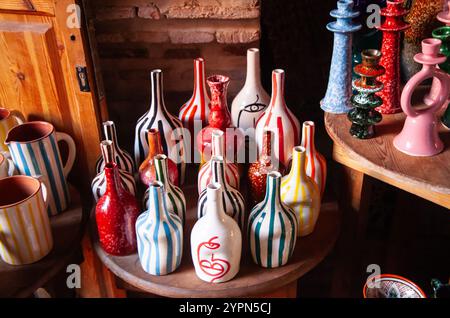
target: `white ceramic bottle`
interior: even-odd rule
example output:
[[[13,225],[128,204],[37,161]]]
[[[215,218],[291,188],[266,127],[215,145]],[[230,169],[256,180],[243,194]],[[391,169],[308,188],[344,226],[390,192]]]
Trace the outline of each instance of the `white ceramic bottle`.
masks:
[[[247,50],[247,71],[245,84],[239,93],[237,94],[232,103],[231,110],[232,120],[233,126],[238,127],[244,130],[251,128],[255,128],[257,120],[267,107],[270,101],[270,97],[261,84],[260,71],[260,51],[256,48],[251,48]]]
[[[212,183],[207,186],[208,206],[208,213],[197,221],[194,226],[191,233],[191,253],[196,273],[201,280],[212,283],[219,283],[231,280],[239,272],[242,246],[242,235],[238,225],[232,218],[225,213],[222,202],[222,186],[217,183]]]

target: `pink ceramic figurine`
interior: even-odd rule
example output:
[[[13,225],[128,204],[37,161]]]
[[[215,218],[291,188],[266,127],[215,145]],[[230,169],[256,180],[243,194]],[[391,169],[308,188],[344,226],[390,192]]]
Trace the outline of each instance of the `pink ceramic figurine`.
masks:
[[[448,75],[437,67],[437,64],[443,63],[447,58],[439,53],[441,40],[428,38],[422,41],[422,53],[416,54],[414,60],[423,65],[422,69],[409,80],[405,86],[401,96],[401,106],[404,112],[407,116],[403,129],[400,134],[394,138],[394,146],[399,150],[411,156],[432,156],[439,153],[443,150],[443,144],[438,135],[438,125],[439,121],[436,113],[442,106],[449,96],[449,86]],[[439,82],[441,88],[433,102],[426,109],[414,109],[411,104],[411,99],[415,90],[422,82],[429,78],[436,78]]]

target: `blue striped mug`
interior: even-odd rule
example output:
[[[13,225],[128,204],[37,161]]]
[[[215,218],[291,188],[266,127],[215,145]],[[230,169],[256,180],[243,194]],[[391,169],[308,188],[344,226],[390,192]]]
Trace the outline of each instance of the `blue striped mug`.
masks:
[[[56,132],[54,126],[48,122],[40,121],[33,121],[16,126],[9,131],[5,142],[8,147],[15,165],[20,174],[31,176],[42,176],[44,182],[49,190],[48,207],[47,211],[50,216],[55,215],[67,209],[70,203],[70,199],[68,186],[66,178],[74,163],[76,152],[76,148],[74,140],[68,135],[60,132]],[[58,145],[59,140],[67,143],[68,147],[68,154],[66,163],[63,165]]]

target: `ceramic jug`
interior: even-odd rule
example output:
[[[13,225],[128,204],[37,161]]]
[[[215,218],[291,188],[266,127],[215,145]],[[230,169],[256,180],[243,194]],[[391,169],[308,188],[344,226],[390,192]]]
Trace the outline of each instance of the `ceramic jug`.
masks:
[[[129,153],[121,149],[118,142],[116,127],[113,121],[104,121],[103,124],[103,129],[104,135],[106,140],[112,141],[112,144],[114,148],[114,160],[118,166],[119,169],[133,175],[136,170],[135,165],[133,159]],[[101,173],[103,171],[105,163],[104,156],[100,156],[96,164],[96,169],[97,173]]]
[[[325,189],[327,173],[327,166],[326,161],[323,155],[316,149],[315,142],[315,123],[312,121],[304,121],[302,129],[302,137],[301,146],[305,148],[306,168],[306,174],[313,179],[318,186],[322,197]]]
[[[191,252],[196,274],[201,280],[212,283],[219,283],[231,280],[239,272],[242,247],[242,236],[238,224],[229,216],[224,211],[223,204],[222,185],[215,183],[210,183],[206,189],[207,195],[207,214],[196,222],[191,233]]]
[[[214,156],[209,163],[211,172],[212,170],[211,178],[209,183],[217,183],[221,185],[222,202],[224,211],[236,221],[242,229],[244,225],[245,213],[245,202],[243,197],[239,191],[230,186],[225,176],[225,165],[223,157],[219,156]],[[198,205],[198,218],[202,217],[209,212],[208,208],[209,206],[207,202],[208,197],[206,188],[199,194]]]
[[[48,207],[48,211],[49,215],[54,215],[66,210],[70,203],[70,197],[67,180],[66,179],[74,163],[76,154],[76,148],[74,140],[67,134],[60,132],[56,132],[54,127],[49,123],[41,121],[33,121],[16,126],[9,131],[6,141],[14,163],[19,173],[24,175],[33,176],[42,176],[49,192]],[[68,154],[67,161],[64,165],[61,159],[58,142],[63,140],[68,146]]]
[[[320,211],[320,207],[321,203],[320,198],[320,190],[314,180],[307,175],[306,170],[306,148],[299,146],[293,148],[293,155],[292,166],[289,174],[283,177],[281,184],[281,200],[286,204],[295,212],[298,222],[298,236],[305,236],[311,234],[315,227]]]
[[[23,116],[20,112],[16,111],[11,111],[5,108],[0,108],[0,152],[7,152],[9,151],[8,147],[5,143],[7,136],[9,130],[18,125],[23,124],[25,120]]]
[[[16,170],[13,162],[2,154],[1,152],[0,155],[0,179],[10,176],[12,176],[15,174]]]
[[[45,257],[53,249],[53,239],[49,219],[47,212],[47,190],[44,184],[34,178],[27,176],[14,176],[0,179],[0,257],[7,263],[13,265],[23,265],[33,263]]]
[[[415,61],[423,65],[422,69],[409,80],[405,86],[401,96],[401,105],[404,112],[407,116],[402,131],[395,137],[393,142],[395,147],[399,150],[411,156],[432,156],[438,154],[443,150],[444,146],[439,137],[438,130],[439,120],[437,117],[437,113],[448,99],[450,86],[447,74],[435,66],[442,63],[446,60],[445,56],[439,53],[441,40],[429,38],[422,41],[422,53],[418,54],[414,57]],[[440,91],[431,105],[424,109],[419,109],[413,108],[411,102],[412,96],[416,88],[425,80],[430,78],[436,78],[440,84]]]
[[[186,215],[186,203],[185,196],[182,190],[178,187],[172,184],[169,177],[168,166],[168,162],[169,160],[166,155],[160,154],[154,157],[154,163],[156,174],[156,180],[162,183],[164,187],[164,194],[167,206],[167,208],[169,211],[178,215],[184,225]],[[146,191],[144,195],[144,206],[147,210],[149,207],[149,202],[150,186]]]
[[[157,129],[161,137],[161,144],[163,148],[163,153],[177,164],[179,180],[181,186],[184,182],[185,170],[187,161],[183,127],[181,121],[177,118],[169,113],[164,102],[163,89],[163,78],[162,71],[158,69],[151,71],[150,75],[151,79],[151,100],[149,109],[138,121],[136,125],[135,132],[134,152],[136,165],[138,168],[148,155],[149,147],[147,137],[147,131],[150,129]]]
[[[105,140],[101,142],[100,146],[103,160],[102,159],[103,165],[102,163],[103,170],[95,176],[91,184],[91,188],[94,198],[96,202],[105,194],[107,186],[106,177],[104,166],[109,163],[115,163],[119,166],[115,160],[117,157],[115,154],[115,148],[113,142],[109,140]],[[133,175],[126,171],[118,168],[119,181],[123,188],[129,192],[133,195],[136,195],[136,186],[135,181]]]
[[[248,232],[250,248],[254,262],[260,266],[267,268],[274,268],[282,266],[286,264],[294,251],[297,239],[297,219],[294,211],[282,202],[280,196],[280,190],[281,174],[275,171],[268,174],[266,193],[264,200],[254,207],[249,217]]]
[[[122,187],[119,177],[119,170],[116,163],[107,163],[104,168],[106,179],[106,192],[99,200],[96,205],[95,214],[100,244],[104,251],[110,254],[120,256],[128,255],[135,252],[137,248],[135,226],[136,220],[140,212],[139,206],[136,198]]]
[[[256,126],[255,137],[259,152],[262,151],[264,130],[266,129],[270,130],[273,134],[274,154],[275,158],[285,166],[287,166],[289,162],[292,148],[300,142],[300,125],[298,120],[292,112],[287,107],[284,96],[285,78],[285,73],[282,69],[277,69],[272,72],[272,96],[268,107],[258,120]]]
[[[217,156],[224,158],[224,174],[227,181],[229,185],[238,190],[240,186],[240,178],[238,166],[235,164],[230,162],[228,158],[225,156],[224,133],[223,131],[217,129],[212,131],[211,138],[212,157]],[[210,161],[211,157],[208,156],[208,161],[201,166],[198,175],[198,191],[199,195],[207,186],[211,181],[213,172],[211,169]]]
[[[146,212],[142,213],[139,217],[136,223],[136,230],[138,242],[138,249],[139,259],[144,271],[152,275],[166,275],[176,270],[179,266],[181,262],[183,247],[183,227],[182,222],[175,211],[168,209],[163,182],[155,181],[149,186],[149,206]]]
[[[247,71],[245,83],[241,91],[237,94],[232,103],[231,110],[232,122],[235,127],[239,127],[245,131],[249,128],[255,128],[257,120],[268,106],[270,99],[270,97],[264,89],[261,83],[260,70],[260,51],[256,48],[251,48],[247,50]]]

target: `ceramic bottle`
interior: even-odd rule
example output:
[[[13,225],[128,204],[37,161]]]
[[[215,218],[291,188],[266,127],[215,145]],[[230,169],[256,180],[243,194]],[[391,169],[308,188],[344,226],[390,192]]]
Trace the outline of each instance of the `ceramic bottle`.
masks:
[[[191,139],[190,138],[191,144],[191,155],[190,159],[194,157],[194,152],[196,148],[194,144],[195,140],[196,132],[207,126],[210,109],[210,97],[206,87],[205,66],[204,58],[196,58],[194,61],[194,87],[192,96],[181,108],[179,114],[179,118],[183,124],[183,126],[189,130]]]
[[[194,226],[191,233],[191,252],[196,274],[201,280],[212,283],[219,283],[231,280],[239,272],[242,246],[242,235],[238,225],[232,218],[225,213],[223,206],[222,184],[214,183],[210,183],[206,190],[208,198],[207,202],[207,206],[208,213],[197,221]]]
[[[293,253],[297,239],[297,220],[294,211],[282,202],[280,196],[280,188],[281,174],[278,172],[272,172],[267,175],[267,184],[266,195],[263,201],[254,207],[249,217],[248,232],[250,248],[254,262],[260,266],[267,268],[274,268],[282,266],[286,264]]]
[[[247,71],[245,83],[241,91],[237,94],[232,103],[231,110],[232,122],[235,127],[239,127],[245,131],[249,128],[255,128],[257,120],[268,106],[270,99],[270,97],[264,89],[261,83],[260,70],[260,53],[258,48],[251,48],[247,50]]]
[[[146,212],[142,213],[138,218],[136,222],[137,243],[139,258],[142,268],[148,273],[152,275],[166,275],[176,270],[179,266],[181,262],[183,247],[183,227],[181,219],[172,211],[167,208],[166,198],[164,194],[164,184],[158,181],[154,181],[149,188],[149,206]]]
[[[348,114],[348,118],[352,123],[350,130],[350,134],[354,137],[361,139],[367,139],[372,138],[375,134],[375,130],[374,126],[382,120],[382,116],[375,108],[380,107],[384,101],[379,96],[374,95],[383,88],[383,84],[376,79],[378,77],[384,74],[385,70],[379,63],[381,56],[381,51],[371,49],[362,51],[362,63],[354,67],[354,72],[361,77],[356,79],[351,83],[356,92],[352,97],[351,101],[354,107]]]
[[[316,149],[315,142],[315,123],[312,121],[304,121],[302,129],[302,137],[301,146],[305,148],[305,152],[306,164],[305,162],[306,175],[312,178],[318,186],[322,198],[325,189],[327,174],[327,166],[326,161],[323,155]]]
[[[312,178],[309,177],[306,173],[306,150],[303,146],[298,146],[293,148],[293,155],[292,166],[289,174],[283,177],[281,183],[281,200],[295,212],[298,222],[298,236],[305,236],[311,234],[315,227],[320,211],[320,207],[321,203],[320,198],[320,192],[319,188]]]
[[[110,140],[105,140],[101,142],[100,146],[102,154],[102,171],[96,175],[91,184],[92,191],[95,201],[98,201],[105,193],[107,189],[107,183],[105,170],[104,168],[106,164],[111,164],[113,163],[118,164],[114,161],[117,157],[115,154],[115,148],[113,142]],[[117,164],[118,172],[119,182],[124,189],[132,194],[132,195],[136,195],[136,186],[135,181],[133,175],[124,170],[118,168]]]
[[[183,225],[185,221],[186,207],[186,202],[184,194],[182,190],[178,187],[172,184],[169,177],[168,164],[169,160],[166,155],[159,154],[154,157],[154,164],[156,175],[156,181],[161,182],[164,187],[164,194],[167,206],[168,211],[175,213],[181,220]],[[149,195],[151,191],[149,187],[145,192],[144,199],[144,206],[147,210],[149,207]]]
[[[152,182],[156,180],[156,175],[154,159],[155,156],[161,154],[165,154],[163,148],[161,144],[161,136],[158,130],[154,129],[150,129],[147,131],[148,141],[148,152],[147,156],[139,167],[139,177],[141,181],[144,185],[149,186]],[[171,183],[177,186],[179,185],[179,178],[177,166],[172,160],[168,158],[167,162],[168,170],[168,175]]]
[[[231,186],[229,184],[225,176],[225,165],[223,157],[219,156],[216,156],[211,159],[209,163],[211,171],[212,171],[210,183],[217,183],[221,185],[221,192],[224,211],[236,221],[241,228],[244,226],[245,212],[245,202],[243,197],[240,192]],[[207,201],[208,199],[207,190],[206,188],[199,194],[198,205],[198,219],[209,213]]]
[[[286,104],[284,97],[284,88],[285,74],[284,70],[277,69],[272,72],[272,95],[270,103],[268,107],[258,120],[256,126],[255,137],[259,152],[262,151],[264,130],[269,130],[273,133],[274,157],[285,166],[287,166],[289,162],[291,154],[290,150],[299,142],[300,125],[298,120],[295,116],[289,109]]]
[[[444,145],[439,137],[438,130],[439,121],[436,115],[448,99],[450,86],[447,74],[442,70],[437,68],[437,64],[443,63],[446,59],[444,55],[439,53],[441,40],[433,38],[422,40],[422,53],[417,54],[414,59],[418,63],[423,65],[421,71],[413,76],[406,84],[401,95],[401,105],[404,112],[407,116],[402,131],[395,137],[393,142],[395,147],[399,150],[411,156],[433,156],[443,151]],[[435,99],[427,108],[423,109],[413,108],[411,102],[412,96],[417,87],[427,78],[436,78],[440,84],[440,90]]]
[[[113,141],[112,142],[114,149],[114,158],[113,158],[117,165],[120,170],[127,172],[132,175],[133,175],[136,170],[135,165],[133,159],[129,153],[121,149],[118,142],[116,127],[113,121],[104,121],[103,124],[103,129],[105,140]],[[103,156],[100,156],[96,164],[96,169],[97,173],[101,173],[103,171],[105,163]]]
[[[349,111],[351,107],[350,102],[351,94],[352,66],[352,45],[353,33],[361,29],[361,25],[351,20],[359,16],[359,12],[353,10],[354,2],[350,0],[341,0],[337,2],[337,9],[332,10],[329,14],[337,20],[327,24],[327,29],[334,33],[333,53],[330,67],[329,78],[327,89],[324,99],[320,103],[322,108],[325,112],[336,113],[345,113]],[[290,151],[291,147],[286,150]]]
[[[95,211],[99,240],[102,247],[107,253],[119,256],[128,255],[136,251],[137,244],[136,240],[135,223],[140,211],[138,203],[135,197],[123,188],[120,182],[117,164],[113,163],[107,163],[104,168],[106,179],[106,192],[97,202]]]
[[[211,143],[211,153],[212,157],[217,156],[224,158],[224,172],[225,178],[230,186],[236,189],[239,189],[240,183],[240,179],[239,170],[236,164],[230,162],[229,159],[225,155],[224,135],[225,135],[223,131],[217,129],[212,131],[211,138],[212,138]],[[198,191],[199,195],[207,186],[211,181],[213,172],[210,163],[211,157],[208,157],[208,161],[204,164],[201,167],[198,174]]]
[[[284,166],[279,162],[275,159],[272,153],[272,133],[268,130],[263,131],[263,144],[261,153],[259,156],[258,160],[250,164],[247,173],[249,192],[252,202],[252,206],[262,201],[265,196],[267,176],[270,172],[275,171],[282,173],[284,172]]]
[[[137,122],[135,130],[134,153],[136,166],[139,166],[148,154],[149,147],[147,137],[147,131],[150,129],[157,129],[160,133],[163,152],[166,155],[177,164],[180,185],[184,183],[185,170],[186,166],[186,151],[185,142],[183,138],[184,132],[181,121],[167,111],[164,100],[163,91],[163,79],[162,71],[158,69],[151,71],[150,75],[151,79],[151,100],[149,109]]]
[[[384,67],[386,71],[384,75],[380,76],[379,80],[383,83],[383,89],[377,94],[383,99],[383,105],[376,109],[383,114],[392,114],[401,111],[400,104],[400,87],[401,83],[400,78],[400,48],[402,32],[409,28],[409,24],[404,21],[404,16],[409,12],[404,7],[404,0],[387,0],[387,6],[381,10],[381,15],[385,17],[384,22],[377,28],[383,32],[383,37],[381,50],[382,56],[379,64]]]
[[[201,162],[202,164],[207,161],[207,156],[211,153],[212,133],[215,130],[222,130],[225,134],[225,141],[227,158],[232,158],[233,162],[237,162],[237,157],[238,151],[243,147],[243,135],[240,129],[233,127],[230,114],[227,103],[227,89],[230,81],[229,77],[221,75],[215,75],[208,77],[207,82],[211,91],[211,107],[209,117],[208,119],[209,125],[201,130],[196,137],[197,147],[201,157]]]

